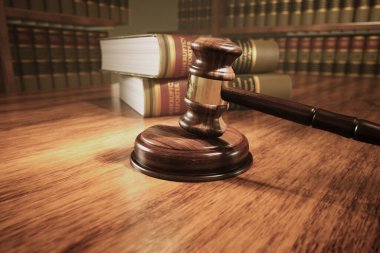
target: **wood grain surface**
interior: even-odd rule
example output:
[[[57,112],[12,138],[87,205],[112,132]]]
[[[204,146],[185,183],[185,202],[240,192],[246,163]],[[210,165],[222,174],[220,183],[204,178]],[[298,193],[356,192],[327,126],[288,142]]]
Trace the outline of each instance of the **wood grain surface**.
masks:
[[[116,87],[82,89],[15,96],[0,96],[0,252],[380,252],[380,148],[269,116],[255,111],[237,111],[224,113],[226,123],[245,134],[255,159],[251,169],[235,178],[205,183],[184,183],[165,181],[149,177],[132,169],[129,159],[136,136],[146,128],[156,124],[178,125],[178,117],[167,117],[144,119],[118,100]],[[380,92],[379,79],[295,77],[294,100],[380,123]]]

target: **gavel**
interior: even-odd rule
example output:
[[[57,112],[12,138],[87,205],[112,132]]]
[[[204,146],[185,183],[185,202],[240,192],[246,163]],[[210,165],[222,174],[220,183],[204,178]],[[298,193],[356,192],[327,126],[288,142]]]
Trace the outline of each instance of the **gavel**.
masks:
[[[223,112],[228,109],[228,101],[278,117],[315,128],[324,130],[363,142],[380,145],[380,125],[369,121],[328,111],[304,104],[230,87],[228,83],[236,77],[232,67],[233,62],[242,54],[242,49],[231,41],[219,38],[199,38],[191,44],[196,59],[189,69],[188,88],[185,100],[188,110],[179,120],[180,127],[175,127],[158,125],[147,129],[136,138],[134,150],[131,156],[131,163],[135,168],[148,175],[163,179],[178,181],[206,181],[222,179],[237,175],[247,170],[253,160],[246,137],[236,130],[226,125],[222,117]]]

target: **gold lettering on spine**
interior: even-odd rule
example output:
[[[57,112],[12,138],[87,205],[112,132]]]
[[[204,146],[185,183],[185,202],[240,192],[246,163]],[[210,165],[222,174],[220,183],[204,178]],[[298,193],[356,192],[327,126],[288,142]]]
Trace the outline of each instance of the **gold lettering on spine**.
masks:
[[[180,87],[179,82],[175,82],[174,85],[174,111],[175,113],[179,113],[180,111],[181,100],[180,95]]]
[[[173,114],[174,110],[174,102],[175,100],[174,95],[175,97],[174,90],[174,83],[172,82],[168,82],[168,90],[169,102],[168,107],[169,105],[169,114]]]

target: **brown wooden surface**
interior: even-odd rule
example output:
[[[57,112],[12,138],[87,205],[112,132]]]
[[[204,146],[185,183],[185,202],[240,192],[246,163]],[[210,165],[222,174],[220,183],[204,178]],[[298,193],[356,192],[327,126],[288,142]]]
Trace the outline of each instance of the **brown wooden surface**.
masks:
[[[380,148],[252,111],[237,111],[224,113],[226,122],[246,135],[254,161],[251,169],[235,178],[207,183],[182,183],[160,180],[146,176],[132,169],[129,159],[136,136],[148,127],[157,124],[177,125],[178,117],[167,117],[144,119],[118,100],[113,89],[103,88],[93,88],[15,96],[0,96],[0,252],[380,252]],[[327,78],[302,76],[295,78],[294,100],[330,110],[380,122],[380,92],[379,79]]]
[[[6,93],[4,92],[10,93],[15,90],[13,84],[14,78],[10,45],[8,37],[8,31],[6,22],[4,2],[3,0],[0,0],[0,57],[0,93]]]

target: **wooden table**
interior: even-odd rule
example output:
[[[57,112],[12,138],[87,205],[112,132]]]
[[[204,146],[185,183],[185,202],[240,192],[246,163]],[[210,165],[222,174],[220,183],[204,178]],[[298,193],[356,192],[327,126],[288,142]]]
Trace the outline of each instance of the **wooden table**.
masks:
[[[250,149],[254,156],[254,163],[250,170],[236,178],[206,183],[181,183],[160,180],[143,175],[132,168],[129,159],[136,135],[148,127],[158,123],[176,125],[178,117],[167,117],[144,119],[118,100],[116,87],[111,87],[0,97],[0,252],[235,252],[380,252],[380,147],[355,141],[252,111],[235,111],[224,114],[226,121],[246,135],[250,143]],[[380,79],[362,79],[307,77],[295,77],[294,100],[342,113],[380,122]]]

